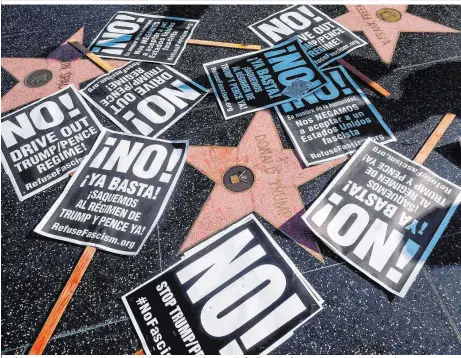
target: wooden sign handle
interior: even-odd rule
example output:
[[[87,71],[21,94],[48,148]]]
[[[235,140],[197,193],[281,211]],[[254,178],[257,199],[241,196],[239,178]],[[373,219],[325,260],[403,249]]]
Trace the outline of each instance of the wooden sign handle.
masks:
[[[38,355],[42,354],[61,318],[66,308],[78,286],[96,251],[95,247],[87,246],[84,251],[62,291],[49,315],[43,327],[29,352],[29,355]]]

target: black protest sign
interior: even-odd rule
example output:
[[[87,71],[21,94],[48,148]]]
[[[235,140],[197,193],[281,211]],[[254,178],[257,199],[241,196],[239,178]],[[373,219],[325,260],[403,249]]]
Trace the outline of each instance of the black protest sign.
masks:
[[[249,26],[252,31],[268,44],[273,45],[292,37],[293,36],[298,36],[306,50],[307,54],[313,58],[315,64],[322,68],[336,59],[343,57],[348,53],[366,44],[366,42],[313,6],[308,4],[304,5],[294,5],[272,15],[254,24]]]
[[[297,328],[311,318],[322,309],[322,300],[290,260],[252,214],[186,252],[185,258],[162,273],[125,295],[123,300],[142,343],[144,352],[149,355],[169,354],[174,355],[204,354],[211,355],[247,355],[268,353],[282,342]]]
[[[207,90],[189,78],[170,67],[165,65],[143,62],[131,62],[126,65],[109,73],[99,77],[82,90],[81,94],[125,132],[153,137],[157,137],[182,117],[192,108],[206,96]]]
[[[93,41],[89,48],[93,52],[101,57],[161,63],[175,65],[179,59],[186,45],[199,21],[184,18],[145,14],[121,11],[116,13]]]
[[[383,120],[380,114],[341,65],[323,70],[324,74],[331,80],[327,85],[299,101],[290,102],[276,107],[278,115],[306,166],[323,162],[342,157],[358,149],[369,137],[382,144],[397,140]]]
[[[394,294],[404,297],[433,248],[443,232],[461,199],[461,188],[444,179],[422,166],[413,162],[400,154],[369,139],[354,155],[326,189],[303,216],[305,222],[330,248],[351,264]]]
[[[188,141],[170,142],[116,132],[106,130],[98,137],[91,151],[74,175],[61,195],[38,225],[34,231],[45,236],[82,245],[94,246],[110,252],[127,255],[136,255],[156,225],[168,201],[183,167],[187,153]]]
[[[1,144],[2,162],[5,170],[11,181],[19,200],[22,201],[42,191],[60,181],[68,178],[68,173],[77,167],[88,153],[102,128],[98,120],[72,84],[62,90],[18,110],[2,118]]]
[[[227,119],[253,112],[293,100],[293,98],[283,93],[286,88],[291,85],[293,81],[302,80],[308,84],[310,89],[306,94],[312,93],[316,89],[326,84],[327,80],[312,61],[305,53],[297,38],[293,38],[278,45],[270,48],[248,54],[228,58],[204,64],[204,67],[225,118]]]

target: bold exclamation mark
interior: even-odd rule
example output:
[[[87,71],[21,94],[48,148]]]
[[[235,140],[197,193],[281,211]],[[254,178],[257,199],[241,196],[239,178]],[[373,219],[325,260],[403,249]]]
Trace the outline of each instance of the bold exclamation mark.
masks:
[[[132,124],[139,130],[141,134],[145,136],[149,136],[154,130],[153,128],[144,122],[137,118],[133,118],[135,114],[131,111],[129,111],[123,115],[123,118],[128,121],[132,121]]]
[[[86,175],[84,179],[80,185],[80,187],[81,187],[85,186],[87,179],[88,181],[89,175]]]
[[[404,268],[416,254],[420,247],[421,246],[412,240],[410,238],[405,245],[400,255],[396,265],[397,269],[403,270]],[[402,276],[402,273],[397,270],[393,268],[390,268],[386,276],[391,280],[396,283],[398,283]]]
[[[352,94],[353,93],[352,89],[348,88],[341,75],[337,70],[331,72],[330,73],[332,77],[335,81],[342,89],[343,93],[346,95]]]
[[[304,6],[302,6],[298,8],[299,11],[307,15],[312,18],[314,18],[314,22],[315,21],[318,23],[323,21],[323,18],[319,16],[317,16]]]
[[[428,224],[427,222],[424,222],[422,225],[421,229],[417,232],[421,235],[422,235],[425,229],[427,228]]]
[[[328,202],[325,206],[315,213],[316,214],[312,217],[312,221],[318,226],[321,227],[331,212],[334,206],[329,203]],[[341,202],[342,198],[343,197],[335,193],[332,193],[329,198],[328,200],[335,205],[337,205]]]
[[[59,97],[59,99],[64,106],[69,110],[69,114],[71,118],[73,118],[81,113],[79,109],[78,108],[74,109],[74,105],[71,96],[67,93]]]
[[[159,193],[161,189],[161,187],[157,187],[155,191],[155,196],[154,194],[153,199],[156,199],[158,194],[159,194]]]
[[[95,168],[99,168],[109,151],[109,147],[113,146],[116,142],[116,138],[108,137],[105,142],[105,146],[98,154],[91,163],[89,167]]]
[[[182,149],[176,149],[178,148],[174,149],[171,155],[167,166],[166,171],[169,172],[173,171],[173,170],[179,161],[180,157],[181,159]],[[159,180],[160,182],[167,183],[171,180],[172,174],[168,173],[162,173],[162,174]]]

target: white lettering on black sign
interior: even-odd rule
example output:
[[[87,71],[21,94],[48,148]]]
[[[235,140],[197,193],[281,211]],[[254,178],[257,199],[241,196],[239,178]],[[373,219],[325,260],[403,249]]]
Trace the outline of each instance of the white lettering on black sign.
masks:
[[[444,179],[422,166],[415,163],[398,153],[369,139],[354,155],[326,189],[303,216],[306,223],[326,244],[347,261],[394,294],[404,297],[442,233],[461,200],[461,188]]]
[[[161,216],[183,167],[188,147],[188,141],[178,141],[172,142],[153,139],[110,131],[106,131],[99,136],[89,155],[77,170],[61,195],[35,229],[36,232],[45,236],[84,245],[91,245],[111,252],[128,255],[137,255]]]
[[[310,93],[326,84],[328,80],[305,53],[297,38],[293,38],[273,47],[252,53],[224,59],[204,64],[209,80],[213,87],[214,92],[225,118],[227,119],[253,112],[287,102],[293,101],[293,98],[284,94],[284,89],[296,80],[302,80],[310,82],[310,90],[306,94]]]
[[[353,152],[363,144],[369,137],[382,144],[397,140],[383,120],[380,114],[341,65],[323,70],[324,74],[331,80],[328,84],[300,101],[296,100],[276,107],[278,115],[290,136],[297,150],[306,166],[323,162],[342,157]]]
[[[3,165],[12,183],[19,200],[24,200],[67,178],[69,172],[79,166],[83,159],[89,152],[102,127],[94,114],[79,94],[73,84],[63,89],[2,118],[1,145]]]
[[[123,300],[147,354],[154,355],[222,354],[245,355],[267,353],[280,344],[281,338],[292,332],[322,309],[322,300],[254,216],[250,215],[187,252],[184,259],[159,275],[125,295]]]
[[[181,118],[206,96],[207,90],[189,78],[168,66],[144,62],[131,62],[126,65],[109,73],[99,77],[82,90],[81,94],[100,110],[104,114],[127,133],[138,134],[151,137],[157,137]]]
[[[183,18],[154,15],[121,11],[116,13],[88,48],[93,52],[97,54],[101,57],[143,61],[148,62],[152,62],[175,65],[176,64],[193,32],[200,21]]]
[[[322,68],[333,61],[362,46],[366,45],[366,42],[313,6],[307,5],[295,5],[274,14],[248,27],[263,40],[271,46],[294,36],[298,36],[306,50],[307,54],[313,59],[315,64]]]

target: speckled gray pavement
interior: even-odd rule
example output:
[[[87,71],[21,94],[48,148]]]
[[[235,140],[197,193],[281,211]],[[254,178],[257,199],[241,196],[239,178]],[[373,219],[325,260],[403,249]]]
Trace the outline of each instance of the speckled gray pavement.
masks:
[[[279,354],[461,354],[461,210],[458,210],[406,297],[402,299],[393,296],[348,265],[322,244],[327,264],[321,264],[267,223],[265,225],[325,300],[325,309],[308,324],[297,330],[294,336],[273,352]],[[46,354],[131,354],[142,348],[119,297],[177,261],[176,252],[213,187],[210,180],[187,164],[158,226],[137,256],[127,257],[98,251],[45,351]],[[2,354],[19,354],[27,352],[40,330],[61,290],[82,252],[83,247],[41,237],[31,232],[65,186],[63,182],[23,202],[19,202],[6,175],[2,169]],[[371,46],[362,47],[346,57],[348,61],[390,90],[392,96],[387,99],[362,86],[398,139],[390,147],[412,158],[445,113],[450,111],[461,115],[461,35],[442,33],[402,33],[391,65],[383,64]],[[87,46],[115,11],[125,10],[201,19],[193,38],[224,41],[263,44],[246,26],[279,10],[284,6],[80,6],[2,6],[2,57],[45,57],[81,27],[85,26],[84,42]],[[215,145],[236,146],[253,116],[249,115],[224,121],[213,95],[207,97],[161,137],[168,139],[189,139],[192,145]],[[425,163],[433,171],[461,186],[461,153],[457,139],[461,134],[461,118],[457,117]],[[202,63],[239,54],[240,50],[193,46],[188,46],[176,68],[207,87]],[[461,31],[461,6],[428,6],[411,5],[407,11]],[[307,208],[339,169],[335,168],[299,189]],[[321,9],[334,18],[346,12],[345,6],[321,5]],[[2,95],[15,85],[15,79],[2,69]],[[277,119],[276,124],[285,147],[294,148]],[[100,116],[105,126],[116,129],[110,122]]]

